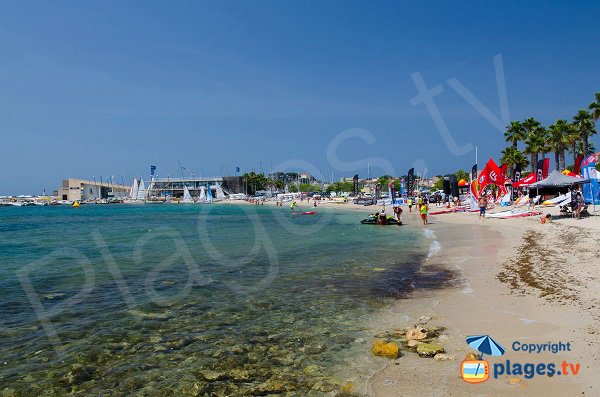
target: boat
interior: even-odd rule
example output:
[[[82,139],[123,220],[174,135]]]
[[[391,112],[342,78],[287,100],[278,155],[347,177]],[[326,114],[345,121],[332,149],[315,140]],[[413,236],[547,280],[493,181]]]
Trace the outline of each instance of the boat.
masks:
[[[139,185],[137,190],[137,194],[135,198],[137,200],[145,201],[146,199],[146,191],[145,184],[142,178],[140,178]]]
[[[184,185],[184,194],[183,199],[179,202],[182,203],[193,204],[194,202],[194,201],[191,195],[187,186],[188,185]]]
[[[390,225],[398,225],[398,226],[402,225],[402,222],[397,220],[394,218],[387,218],[387,223],[385,224],[381,224],[377,218],[373,217],[368,217],[370,218],[363,219],[360,224],[379,225],[383,226]]]

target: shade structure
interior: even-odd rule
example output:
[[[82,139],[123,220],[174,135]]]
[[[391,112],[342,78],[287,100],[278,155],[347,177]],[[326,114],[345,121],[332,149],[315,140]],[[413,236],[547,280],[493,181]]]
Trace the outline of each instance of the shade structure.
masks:
[[[491,338],[489,335],[481,335],[477,336],[470,336],[465,339],[468,345],[484,354],[495,356],[501,356],[505,353],[505,349]]]
[[[530,184],[529,187],[532,188],[544,189],[545,188],[557,188],[566,187],[588,183],[589,179],[582,178],[578,177],[574,177],[565,175],[558,171],[553,171],[548,177],[542,180],[535,183]]]

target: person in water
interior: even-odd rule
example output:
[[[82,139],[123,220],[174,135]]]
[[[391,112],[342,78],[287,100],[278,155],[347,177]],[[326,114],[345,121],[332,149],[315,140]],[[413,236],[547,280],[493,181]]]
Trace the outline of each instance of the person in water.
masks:
[[[401,207],[398,205],[399,206],[394,206],[394,210],[395,218],[399,221],[401,222],[401,215],[403,211]]]
[[[297,207],[297,205],[295,201],[294,200],[290,206],[292,212],[294,212]]]
[[[423,203],[420,207],[420,211],[421,217],[423,221],[423,224],[426,225],[428,224],[428,210],[426,205],[424,204]]]
[[[382,225],[386,225],[387,223],[387,216],[385,212],[385,209],[381,209],[383,210],[379,213],[379,223]]]

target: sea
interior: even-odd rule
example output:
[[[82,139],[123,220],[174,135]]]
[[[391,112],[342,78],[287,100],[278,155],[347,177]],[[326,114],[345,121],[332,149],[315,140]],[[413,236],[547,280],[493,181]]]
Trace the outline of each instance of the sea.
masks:
[[[66,206],[0,207],[0,394],[4,396],[185,396],[304,395],[309,396],[366,395],[368,377],[388,359],[371,357],[370,348],[379,327],[373,322],[378,312],[397,299],[409,299],[414,289],[438,288],[447,275],[420,271],[433,245],[421,227],[361,225],[364,213],[336,208],[319,208],[316,215],[292,215],[288,207],[224,204],[202,205],[179,204],[111,205],[89,204],[76,208]]]

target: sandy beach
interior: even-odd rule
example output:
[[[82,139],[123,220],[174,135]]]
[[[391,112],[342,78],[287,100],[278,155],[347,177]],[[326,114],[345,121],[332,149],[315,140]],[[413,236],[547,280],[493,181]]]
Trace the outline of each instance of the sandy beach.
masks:
[[[423,316],[432,318],[425,326],[445,327],[441,340],[447,354],[454,356],[454,360],[441,362],[420,357],[411,352],[389,364],[370,380],[371,395],[382,397],[400,396],[499,395],[529,395],[533,396],[598,395],[599,385],[597,358],[600,347],[597,334],[600,311],[597,292],[600,282],[597,276],[597,262],[588,247],[596,242],[587,229],[599,230],[600,222],[596,217],[581,220],[561,219],[548,224],[541,224],[540,217],[513,219],[480,219],[474,213],[456,213],[430,217],[432,224],[427,227],[439,244],[439,250],[425,263],[424,272],[430,266],[443,266],[455,272],[454,284],[442,290],[416,292],[411,300],[400,300],[382,314],[380,321],[383,330],[406,328],[418,323]],[[488,357],[490,365],[507,360],[523,363],[560,363],[564,360],[582,364],[578,376],[538,376],[528,380],[522,375],[502,375],[479,385],[466,384],[459,376],[459,364],[470,350],[465,341],[467,335],[489,334],[506,348],[505,357]],[[516,340],[524,343],[571,342],[572,352],[533,354],[513,351],[511,346]],[[408,227],[423,227],[416,213],[403,214]]]

